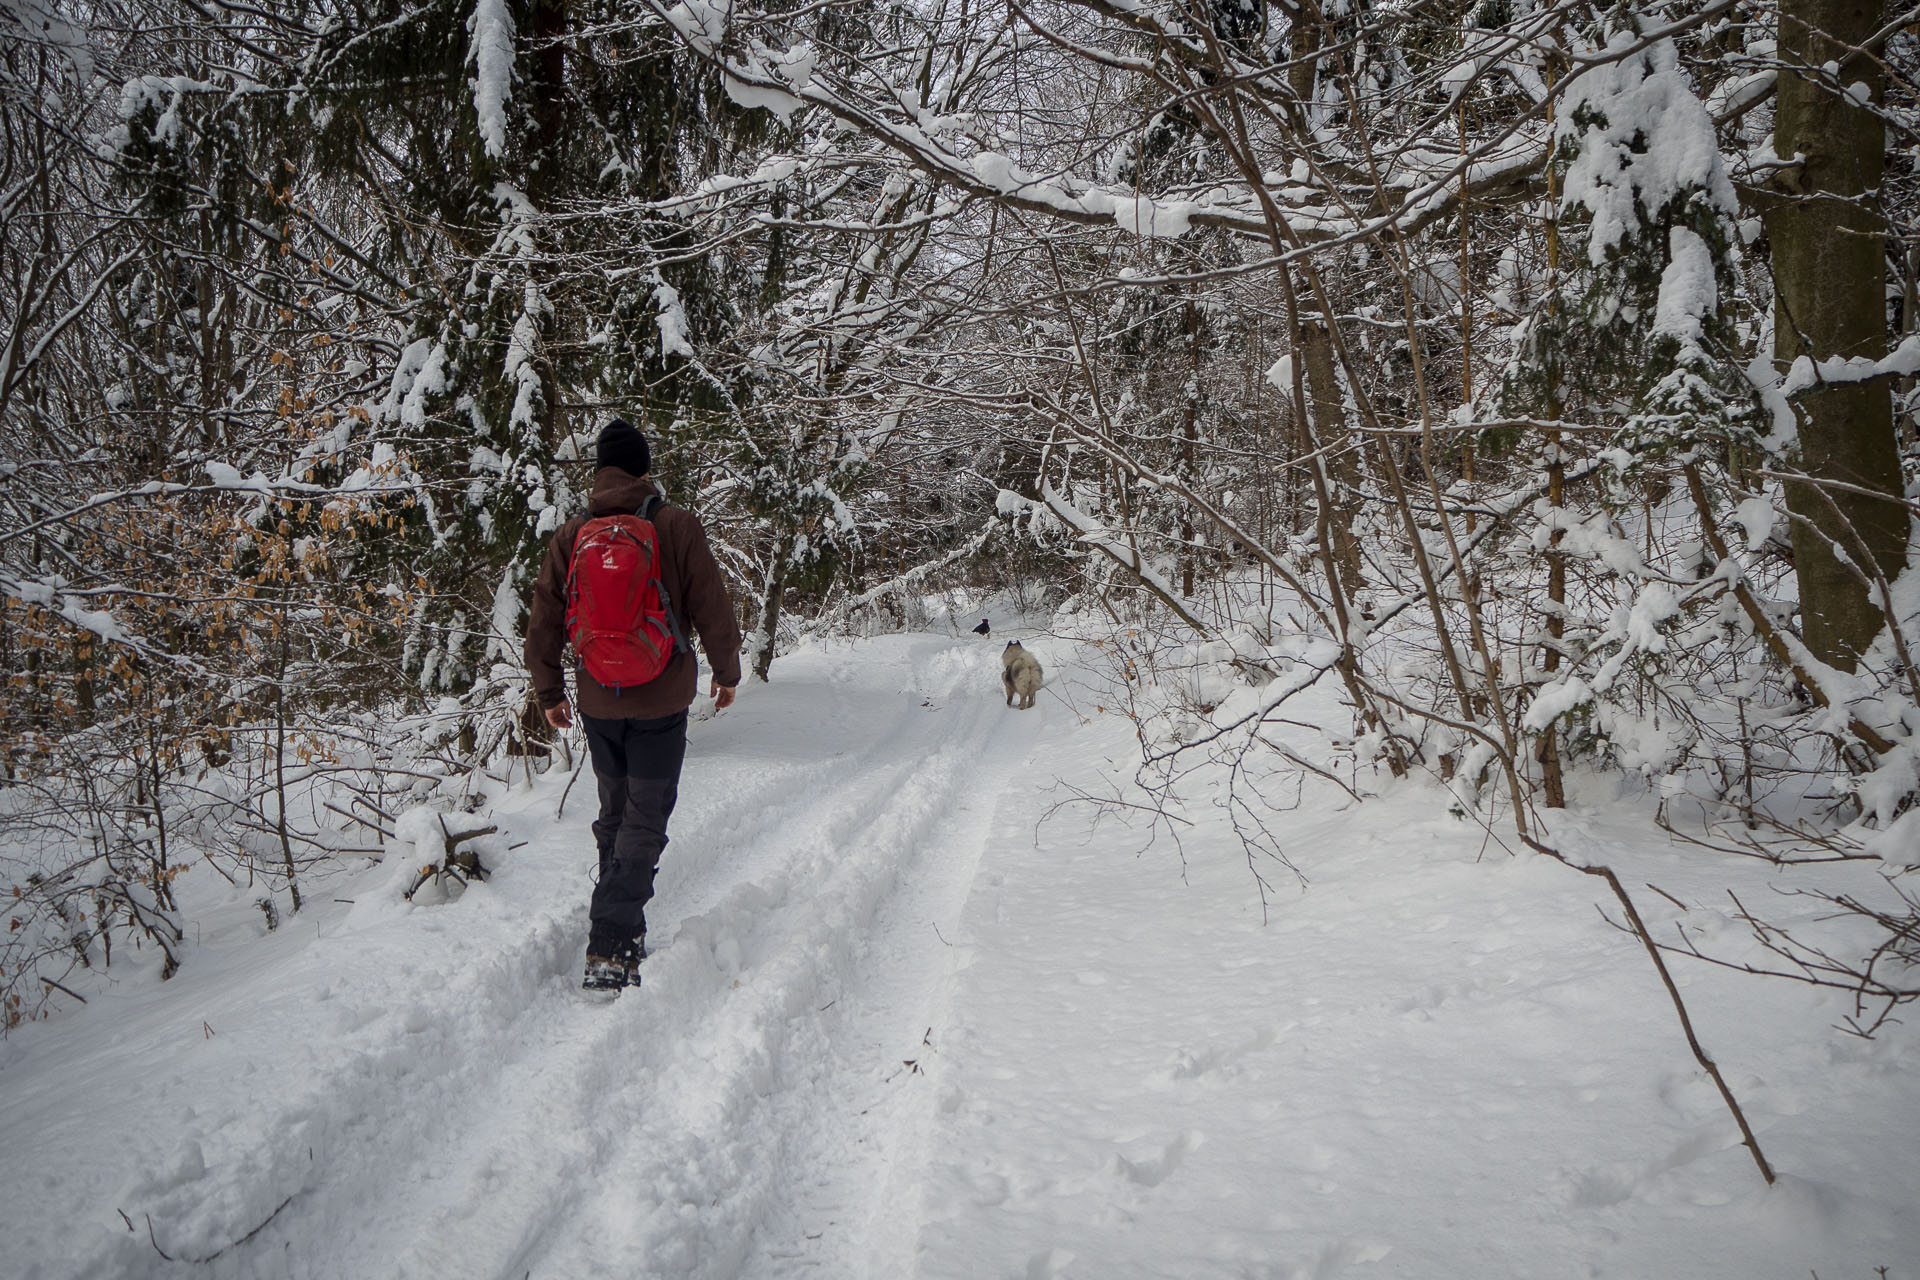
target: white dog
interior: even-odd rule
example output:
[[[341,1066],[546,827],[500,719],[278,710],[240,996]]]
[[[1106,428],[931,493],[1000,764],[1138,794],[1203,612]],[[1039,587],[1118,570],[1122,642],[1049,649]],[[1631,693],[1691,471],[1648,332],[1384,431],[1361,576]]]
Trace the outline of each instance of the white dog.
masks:
[[[1020,697],[1019,710],[1033,707],[1036,694],[1043,684],[1043,671],[1040,662],[1024,649],[1019,641],[1009,641],[1003,652],[1003,682],[1006,692],[1008,706],[1013,706],[1016,694]]]

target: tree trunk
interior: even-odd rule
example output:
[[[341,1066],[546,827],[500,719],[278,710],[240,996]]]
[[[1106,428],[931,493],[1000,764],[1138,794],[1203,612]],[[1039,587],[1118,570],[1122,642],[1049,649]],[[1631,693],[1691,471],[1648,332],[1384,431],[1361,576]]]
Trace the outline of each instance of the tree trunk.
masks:
[[[1190,300],[1185,307],[1185,325],[1189,338],[1191,362],[1189,373],[1190,381],[1185,400],[1180,458],[1182,480],[1191,485],[1199,481],[1197,462],[1197,427],[1202,363],[1200,311]],[[1180,529],[1181,546],[1180,559],[1181,594],[1184,599],[1191,600],[1194,594],[1197,532],[1190,505],[1183,505]]]
[[[1775,280],[1775,359],[1784,368],[1801,356],[1879,359],[1886,354],[1885,227],[1876,205],[1884,170],[1885,130],[1879,119],[1851,97],[1823,85],[1822,64],[1839,63],[1841,84],[1864,83],[1876,108],[1884,97],[1884,78],[1877,60],[1854,53],[1878,28],[1883,9],[1867,0],[1788,0],[1781,8],[1775,152],[1800,164],[1781,172],[1765,213]],[[1895,500],[1903,491],[1888,381],[1878,379],[1814,389],[1798,399],[1801,466],[1812,479],[1860,487],[1866,494],[1804,482],[1786,485],[1805,642],[1817,659],[1850,672],[1885,621],[1868,587],[1875,566],[1891,581],[1904,565],[1909,516]]]
[[[1559,428],[1547,429],[1549,505],[1557,512],[1547,551],[1548,581],[1547,642],[1543,661],[1549,684],[1557,674],[1562,663],[1561,643],[1564,638],[1567,576],[1567,557],[1562,547],[1566,531],[1557,513],[1565,507],[1565,448]],[[1548,808],[1566,808],[1565,783],[1556,720],[1546,726],[1538,746],[1544,802]],[[1547,175],[1549,216],[1545,229],[1549,281],[1559,281],[1558,182],[1552,168]],[[1557,365],[1549,367],[1546,411],[1549,421],[1559,422],[1564,412]],[[1549,127],[1554,123],[1554,107],[1548,106]]]
[[[1323,549],[1336,564],[1349,599],[1364,581],[1360,550],[1351,528],[1358,513],[1359,470],[1353,454],[1341,445],[1349,433],[1330,338],[1321,318],[1315,315],[1301,323],[1295,346],[1303,362],[1316,448],[1324,451],[1314,465],[1324,467],[1334,497],[1328,515],[1332,545]]]
[[[756,629],[751,646],[753,657],[752,667],[754,675],[763,682],[768,681],[771,663],[774,657],[775,639],[783,605],[787,573],[790,560],[790,543],[783,539],[769,577],[759,625]]]

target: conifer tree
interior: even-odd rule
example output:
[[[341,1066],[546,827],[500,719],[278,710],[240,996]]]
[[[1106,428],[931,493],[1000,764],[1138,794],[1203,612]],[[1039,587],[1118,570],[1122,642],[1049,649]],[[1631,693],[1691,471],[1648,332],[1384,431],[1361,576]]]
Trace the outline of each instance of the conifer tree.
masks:
[[[600,421],[622,412],[655,439],[655,457],[670,459],[700,413],[715,413],[728,397],[693,359],[696,348],[718,342],[733,320],[704,255],[671,205],[689,182],[684,162],[714,145],[710,82],[657,28],[627,22],[616,6],[482,1],[478,5],[426,4],[373,33],[341,28],[323,34],[309,62],[318,68],[294,126],[315,127],[315,159],[343,180],[372,180],[389,195],[387,252],[406,293],[400,356],[374,416],[380,434],[392,435],[421,494],[405,545],[395,549],[419,590],[406,655],[422,690],[466,691],[497,661],[515,670],[525,593],[548,534],[583,503],[587,472],[566,465]]]

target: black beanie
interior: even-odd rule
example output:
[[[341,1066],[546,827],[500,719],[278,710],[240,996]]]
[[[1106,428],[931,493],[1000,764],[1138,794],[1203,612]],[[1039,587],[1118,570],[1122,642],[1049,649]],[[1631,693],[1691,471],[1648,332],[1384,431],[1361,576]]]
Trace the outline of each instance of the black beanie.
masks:
[[[636,477],[645,476],[650,472],[650,448],[644,435],[623,419],[616,418],[605,426],[599,436],[596,449],[596,470],[611,467],[616,467]]]

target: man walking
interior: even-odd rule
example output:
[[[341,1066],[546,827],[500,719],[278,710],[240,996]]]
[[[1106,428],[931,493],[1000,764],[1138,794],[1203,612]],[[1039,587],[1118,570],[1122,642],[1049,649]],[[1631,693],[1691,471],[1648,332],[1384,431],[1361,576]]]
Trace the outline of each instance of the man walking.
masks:
[[[689,625],[698,635],[713,671],[710,691],[719,710],[731,705],[740,677],[740,632],[724,582],[698,518],[681,508],[664,504],[663,492],[650,476],[650,448],[642,432],[617,418],[604,428],[597,441],[596,470],[587,513],[563,524],[548,546],[533,591],[524,654],[537,701],[552,726],[565,729],[573,723],[561,665],[569,634],[592,643],[569,610],[578,612],[575,549],[584,526],[603,517],[636,516],[651,523],[657,542],[659,595],[676,638],[663,670],[641,683],[601,683],[576,653],[576,690],[599,792],[599,815],[592,827],[599,853],[599,874],[591,902],[584,988],[610,992],[638,982],[638,968],[646,953],[644,911],[650,899],[685,752],[687,713],[697,691],[697,662],[686,640]]]

